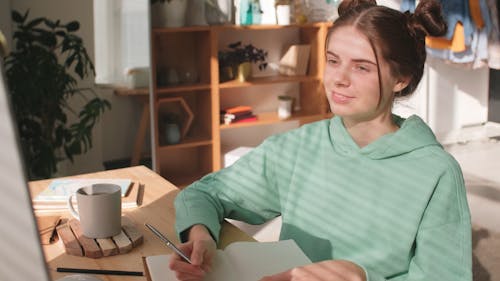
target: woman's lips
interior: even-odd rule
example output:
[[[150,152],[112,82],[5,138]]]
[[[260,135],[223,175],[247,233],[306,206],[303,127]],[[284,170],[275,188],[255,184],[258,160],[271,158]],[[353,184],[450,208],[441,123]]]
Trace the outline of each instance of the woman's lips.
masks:
[[[352,97],[346,96],[339,93],[333,92],[331,92],[331,97],[334,103],[341,104],[345,104],[349,102],[354,98]]]

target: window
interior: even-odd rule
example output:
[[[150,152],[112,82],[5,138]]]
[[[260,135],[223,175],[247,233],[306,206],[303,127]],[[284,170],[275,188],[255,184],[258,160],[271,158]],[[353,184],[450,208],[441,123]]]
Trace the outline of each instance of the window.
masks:
[[[96,81],[97,84],[113,85],[123,85],[126,81],[126,70],[132,68],[149,68],[150,39],[149,14],[149,0],[94,0],[94,26]]]

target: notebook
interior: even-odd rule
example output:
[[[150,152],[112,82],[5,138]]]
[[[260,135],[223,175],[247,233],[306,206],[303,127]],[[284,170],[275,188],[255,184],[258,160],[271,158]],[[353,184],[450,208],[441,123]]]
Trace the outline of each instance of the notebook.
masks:
[[[51,181],[48,187],[36,196],[33,201],[36,202],[44,202],[51,201],[49,202],[59,201],[65,203],[70,195],[74,194],[79,188],[99,183],[105,183],[116,184],[121,187],[121,193],[123,198],[126,195],[130,188],[132,183],[131,179],[74,179],[71,178],[67,179],[56,179]]]
[[[144,186],[137,182],[132,182],[129,186],[128,190],[125,195],[121,199],[122,205],[122,209],[127,209],[134,208],[140,206],[142,202],[143,190]],[[68,211],[67,198],[61,201],[55,200],[33,200],[33,207],[36,213],[49,213],[53,212]],[[72,202],[76,203],[76,198],[74,197]]]
[[[204,280],[207,281],[234,281],[236,276],[238,281],[253,281],[258,280],[265,276],[271,275],[282,272],[295,267],[306,265],[312,263],[309,259],[296,244],[294,240],[284,240],[275,242],[235,242],[226,247],[224,250],[217,250],[212,270]],[[171,255],[146,256],[145,261],[149,275],[150,281],[173,281],[177,280],[174,273],[168,267],[169,260]]]

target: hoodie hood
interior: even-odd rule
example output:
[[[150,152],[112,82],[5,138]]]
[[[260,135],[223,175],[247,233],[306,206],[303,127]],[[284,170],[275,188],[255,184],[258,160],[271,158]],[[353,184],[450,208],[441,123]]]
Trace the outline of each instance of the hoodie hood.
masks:
[[[330,132],[332,144],[335,150],[342,154],[361,154],[372,159],[383,159],[397,156],[417,150],[427,146],[441,146],[430,128],[425,123],[420,117],[413,115],[406,119],[393,114],[393,119],[400,128],[396,132],[387,134],[379,138],[361,149],[354,141],[346,129],[340,116],[336,116],[331,119]]]

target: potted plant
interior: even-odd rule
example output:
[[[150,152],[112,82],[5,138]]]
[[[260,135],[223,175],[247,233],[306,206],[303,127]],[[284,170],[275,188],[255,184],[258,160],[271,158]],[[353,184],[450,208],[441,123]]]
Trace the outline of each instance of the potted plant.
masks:
[[[92,130],[102,113],[111,107],[109,102],[98,97],[91,88],[80,88],[77,84],[78,80],[95,74],[93,63],[89,57],[81,38],[74,33],[80,28],[78,21],[72,21],[66,24],[41,17],[28,21],[28,11],[23,15],[13,10],[12,15],[13,21],[16,25],[13,35],[15,49],[5,59],[6,76],[20,137],[21,145],[28,168],[29,179],[50,178],[57,170],[57,163],[66,159],[73,161],[73,157],[83,153],[92,147]],[[76,96],[83,99],[83,108],[78,111],[69,104],[69,99]],[[74,123],[69,123],[68,114],[74,114]]]
[[[251,63],[258,63],[259,70],[264,70],[267,66],[266,58],[268,53],[262,49],[258,48],[251,44],[243,45],[240,41],[229,44],[227,50],[219,51],[218,56],[221,80],[224,81],[236,78],[243,83],[251,74]]]

